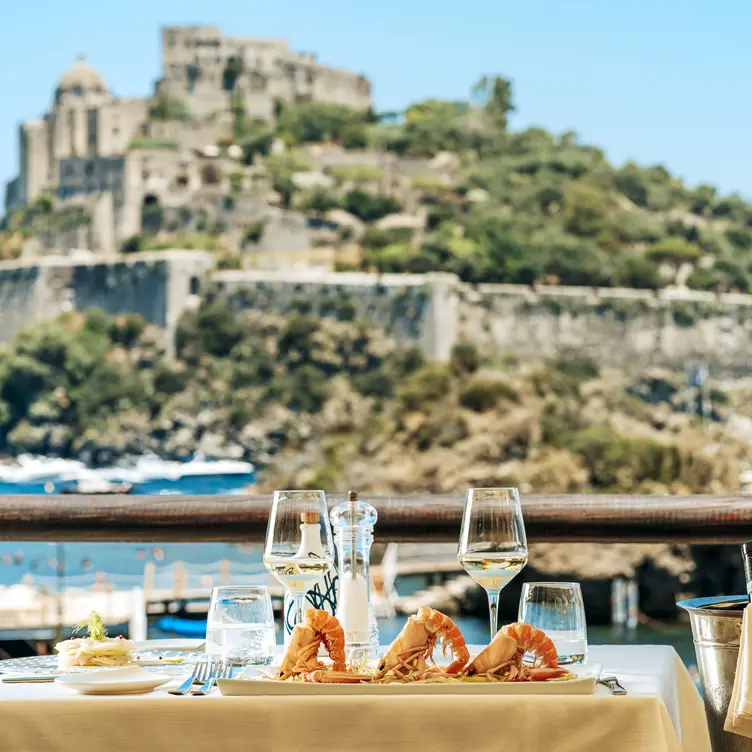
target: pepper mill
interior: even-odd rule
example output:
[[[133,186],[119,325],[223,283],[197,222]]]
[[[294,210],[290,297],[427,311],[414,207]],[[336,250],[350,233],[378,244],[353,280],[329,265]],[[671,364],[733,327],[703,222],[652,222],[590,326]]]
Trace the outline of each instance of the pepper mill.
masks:
[[[372,532],[377,519],[377,511],[371,504],[359,500],[357,492],[349,491],[347,501],[334,507],[331,513],[331,521],[338,553],[339,569],[339,589],[336,615],[342,626],[345,636],[345,647],[350,665],[355,669],[365,669],[369,661],[377,655],[379,643],[378,629],[370,598],[370,552],[374,537]]]

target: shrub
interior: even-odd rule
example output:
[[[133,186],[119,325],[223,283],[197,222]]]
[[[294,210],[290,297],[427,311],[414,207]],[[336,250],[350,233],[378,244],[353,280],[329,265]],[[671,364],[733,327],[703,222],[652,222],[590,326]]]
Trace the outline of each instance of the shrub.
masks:
[[[675,446],[640,437],[626,437],[618,435],[609,426],[595,426],[570,432],[559,441],[561,446],[580,456],[590,472],[593,486],[605,490],[630,490],[643,481],[648,480],[668,484],[678,479],[681,473],[681,460]]]
[[[402,211],[402,206],[399,201],[390,196],[376,195],[357,189],[349,192],[345,197],[343,208],[363,221],[368,222],[374,221],[390,214]]]
[[[143,235],[138,234],[131,236],[123,241],[120,249],[122,253],[135,253],[140,252],[145,249],[146,241]]]
[[[324,189],[319,187],[297,193],[292,200],[292,206],[301,211],[309,211],[321,214],[340,206],[340,201],[337,196]]]
[[[519,395],[515,389],[503,381],[475,376],[460,390],[459,401],[462,406],[479,413],[485,412],[494,408],[500,400],[519,401]]]
[[[154,368],[153,377],[154,390],[159,394],[170,395],[179,393],[185,390],[189,382],[189,372],[184,368],[165,360],[159,360]]]
[[[243,268],[243,259],[241,254],[235,253],[228,253],[220,255],[217,261],[217,269],[222,270],[238,270]]]
[[[469,434],[467,422],[460,412],[443,410],[434,415],[417,429],[413,437],[417,447],[421,451],[425,451],[434,445],[449,447],[466,438]]]
[[[109,335],[113,342],[121,344],[127,348],[133,347],[137,342],[143,333],[146,327],[146,321],[138,314],[128,314],[123,316],[119,316],[114,319],[109,329]]]
[[[353,182],[357,183],[378,181],[383,178],[383,171],[378,167],[367,165],[340,165],[331,168],[331,173],[334,178],[341,182]]]
[[[447,368],[439,363],[424,365],[420,370],[416,371],[409,376],[399,390],[399,396],[403,408],[408,411],[419,411],[425,406],[446,396],[451,391],[451,375]]]
[[[450,360],[450,366],[453,372],[458,375],[471,374],[477,371],[480,365],[480,356],[477,347],[474,343],[468,341],[456,343],[452,350]]]
[[[149,117],[154,120],[172,120],[187,121],[191,119],[191,114],[187,105],[183,100],[163,95],[159,95],[150,103],[149,110]]]
[[[243,245],[258,244],[263,236],[263,234],[265,227],[265,221],[262,219],[258,219],[248,224],[243,237]]]
[[[701,255],[701,250],[697,245],[690,243],[679,237],[673,236],[659,241],[648,248],[646,252],[647,257],[656,261],[677,264],[696,261]]]
[[[136,137],[126,147],[126,151],[142,149],[146,150],[150,149],[161,150],[175,150],[179,148],[178,142],[172,140],[141,137]]]
[[[597,363],[590,357],[583,355],[574,355],[566,357],[561,357],[555,360],[552,365],[556,370],[578,382],[596,378],[599,376],[599,368]]]
[[[364,248],[377,249],[382,249],[391,245],[408,243],[412,240],[413,232],[410,228],[401,228],[381,229],[373,227],[368,227],[363,236],[361,243]]]
[[[626,253],[616,259],[614,267],[613,280],[615,286],[643,289],[659,289],[663,284],[657,265],[642,254]]]

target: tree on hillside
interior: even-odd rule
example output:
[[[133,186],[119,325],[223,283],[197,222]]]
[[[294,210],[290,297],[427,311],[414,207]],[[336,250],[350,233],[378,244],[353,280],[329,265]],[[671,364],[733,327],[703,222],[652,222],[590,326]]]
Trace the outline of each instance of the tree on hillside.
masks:
[[[481,101],[484,110],[497,126],[506,129],[508,121],[508,114],[514,111],[512,92],[512,85],[510,81],[498,75],[491,76],[485,75],[472,87],[472,94]]]
[[[314,142],[342,141],[344,137],[352,145],[363,141],[355,132],[355,127],[365,128],[366,116],[362,113],[340,105],[312,101],[302,103],[292,108],[283,110],[277,122],[277,132],[291,143],[298,144]]]

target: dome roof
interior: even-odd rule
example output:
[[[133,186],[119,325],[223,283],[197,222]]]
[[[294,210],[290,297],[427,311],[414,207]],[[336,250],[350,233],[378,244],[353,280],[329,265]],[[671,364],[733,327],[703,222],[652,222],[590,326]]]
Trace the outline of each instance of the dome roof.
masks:
[[[80,89],[80,93],[92,92],[101,93],[106,93],[108,88],[102,76],[81,57],[62,76],[58,84],[58,91],[71,91],[76,89]]]

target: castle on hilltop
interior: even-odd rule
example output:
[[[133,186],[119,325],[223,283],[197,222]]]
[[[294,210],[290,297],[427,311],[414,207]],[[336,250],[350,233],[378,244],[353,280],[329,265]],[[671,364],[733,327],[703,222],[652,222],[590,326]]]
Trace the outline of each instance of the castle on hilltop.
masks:
[[[319,64],[313,55],[293,52],[285,42],[223,36],[217,27],[167,27],[162,30],[162,75],[151,98],[133,99],[113,96],[102,76],[81,58],[59,79],[50,110],[40,120],[25,121],[19,128],[20,172],[6,187],[6,211],[29,205],[42,195],[54,195],[55,206],[67,219],[41,240],[42,250],[52,251],[75,247],[108,251],[116,249],[123,240],[141,232],[145,207],[159,201],[160,210],[184,219],[186,204],[206,213],[226,194],[228,177],[238,169],[238,147],[220,149],[218,144],[232,144],[234,110],[242,103],[249,119],[272,121],[279,107],[314,100],[367,111],[371,105],[370,83],[364,76]]]

